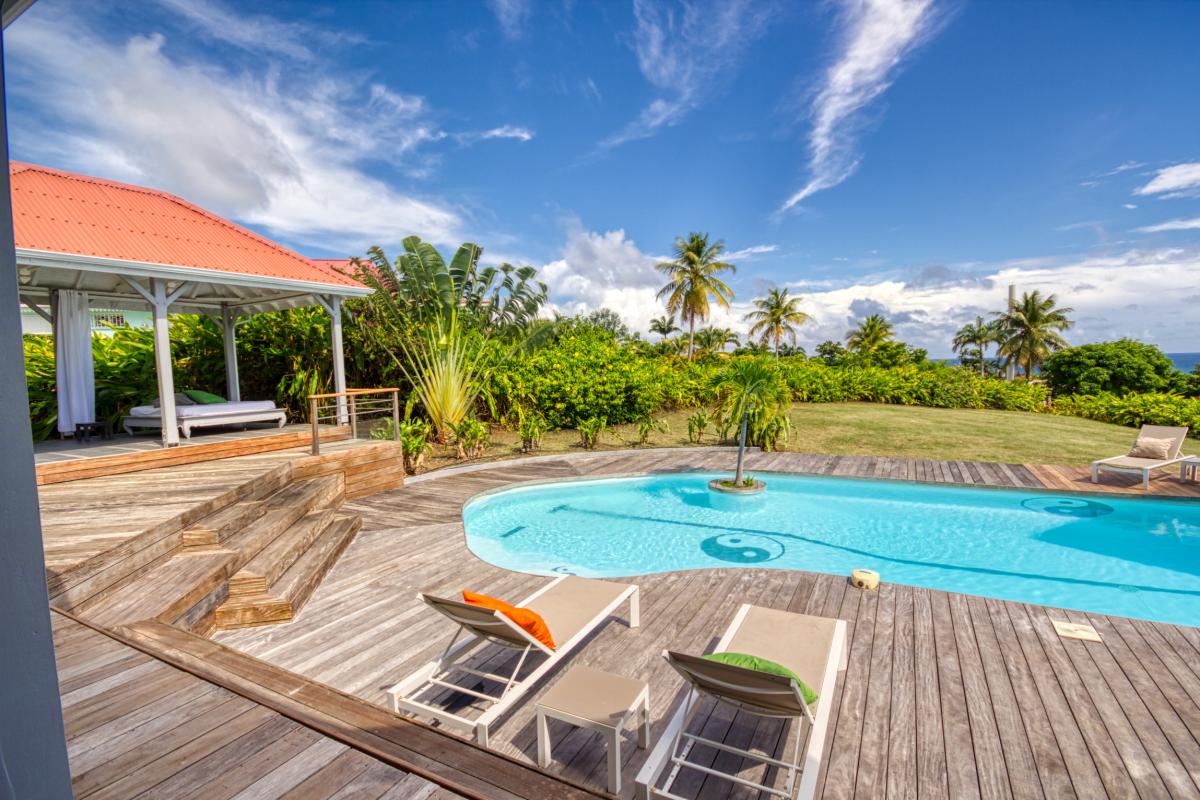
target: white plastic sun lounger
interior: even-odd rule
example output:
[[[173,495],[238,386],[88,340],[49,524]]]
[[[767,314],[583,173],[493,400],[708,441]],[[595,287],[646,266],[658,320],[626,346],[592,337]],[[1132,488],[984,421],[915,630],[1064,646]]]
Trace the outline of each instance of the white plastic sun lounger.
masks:
[[[1127,455],[1121,455],[1094,461],[1091,466],[1091,482],[1099,483],[1099,473],[1103,470],[1141,474],[1144,489],[1149,491],[1150,475],[1153,470],[1177,464],[1185,458],[1180,451],[1190,428],[1143,425],[1137,438],[1171,439],[1173,442],[1167,459],[1138,458]]]
[[[487,746],[490,726],[517,703],[526,692],[559,663],[565,659],[623,603],[629,601],[628,627],[638,627],[640,610],[638,586],[564,575],[552,581],[518,604],[542,616],[556,644],[555,649],[550,649],[498,611],[426,594],[419,594],[417,598],[460,626],[442,654],[387,690],[395,711],[433,719],[451,728],[475,737],[479,744]],[[480,671],[459,662],[478,646],[486,642],[520,651],[516,665],[510,674],[502,675]],[[488,706],[480,716],[470,718],[416,699],[428,691],[453,690],[481,701]],[[456,671],[500,684],[502,689],[495,695],[457,684],[447,679]],[[545,656],[545,660],[526,676],[520,677],[519,673],[528,656],[535,651]],[[469,638],[458,641],[465,632]]]
[[[663,655],[691,686],[688,696],[675,713],[637,777],[637,798],[685,799],[670,791],[681,770],[695,770],[774,796],[807,800],[815,793],[838,674],[846,669],[847,638],[845,621],[747,605],[742,605],[713,652],[745,653],[773,661],[792,670],[818,694],[814,708],[806,704],[795,680],[670,651]],[[806,728],[794,731],[796,739],[791,761],[781,760],[701,737],[687,730],[703,694],[757,716],[793,720]],[[781,789],[688,761],[694,745],[711,748],[783,770],[786,777]],[[663,772],[669,769],[666,779],[659,785]]]

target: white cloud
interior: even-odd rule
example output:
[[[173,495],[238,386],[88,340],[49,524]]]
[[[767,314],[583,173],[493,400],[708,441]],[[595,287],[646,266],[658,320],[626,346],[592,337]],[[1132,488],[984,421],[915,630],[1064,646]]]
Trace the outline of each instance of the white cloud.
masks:
[[[1176,219],[1152,225],[1140,227],[1136,229],[1138,232],[1147,233],[1153,233],[1174,231],[1195,230],[1200,229],[1200,217],[1189,219]]]
[[[335,30],[327,26],[308,25],[302,22],[288,22],[264,15],[237,15],[211,0],[156,0],[159,4],[183,17],[208,38],[256,53],[268,52],[293,58],[310,59],[314,56],[311,46],[330,47],[354,45],[365,40],[359,35]]]
[[[1132,210],[1138,208],[1137,204],[1130,203],[1126,203],[1121,206],[1128,210]]]
[[[473,137],[482,140],[497,139],[514,139],[523,142],[531,141],[535,135],[533,131],[525,127],[510,125],[504,125],[474,134],[470,133],[464,135],[468,141]]]
[[[1019,291],[1041,290],[1045,294],[1056,294],[1061,304],[1075,309],[1071,316],[1077,323],[1067,334],[1068,341],[1079,343],[1129,336],[1158,344],[1169,352],[1193,350],[1195,325],[1200,323],[1200,310],[1194,276],[1200,269],[1200,250],[1171,249],[1131,250],[1121,254],[1066,260],[1059,258],[1026,258],[991,264],[922,267],[904,274],[863,278],[849,281],[807,280],[788,284],[800,293],[802,306],[814,319],[800,330],[799,340],[809,351],[826,338],[844,342],[846,332],[866,314],[879,312],[894,322],[900,339],[927,349],[935,356],[948,356],[954,332],[977,315],[987,315],[1004,307],[1007,284],[1016,284]],[[575,220],[569,227],[562,257],[542,267],[541,276],[551,287],[552,310],[574,315],[607,306],[617,312],[634,331],[648,332],[650,320],[666,312],[655,296],[664,279],[653,267],[659,259],[644,253],[620,230],[601,233],[586,230]],[[729,309],[714,308],[708,324],[730,328],[744,335],[748,327],[742,318],[751,309],[753,296],[742,292]]]
[[[1113,176],[1128,171],[1141,168],[1147,165],[1143,162],[1130,160],[1123,163],[1103,174],[1105,176]]]
[[[635,27],[633,41],[639,67],[644,77],[659,93],[632,122],[598,144],[597,150],[604,151],[628,142],[653,136],[662,128],[676,125],[729,82],[743,52],[764,29],[770,10],[753,6],[749,0],[676,4],[673,0],[634,0]]]
[[[756,256],[768,254],[778,251],[778,246],[773,244],[767,245],[756,245],[723,254],[722,260],[736,264],[739,261],[748,261],[753,260]]]
[[[840,21],[842,42],[837,58],[827,71],[823,85],[812,106],[813,127],[809,139],[809,180],[784,203],[779,211],[786,211],[816,193],[836,186],[848,178],[857,168],[861,158],[857,141],[857,114],[889,88],[902,61],[932,33],[935,19],[932,0],[853,0],[844,3]]]
[[[486,0],[487,5],[496,17],[505,38],[512,40],[520,39],[524,32],[524,25],[531,12],[531,5],[529,0]]]
[[[436,242],[457,242],[463,222],[459,209],[441,200],[405,194],[373,175],[363,162],[386,161],[417,171],[427,169],[433,157],[422,154],[422,147],[446,137],[431,121],[424,99],[338,76],[327,66],[291,61],[286,71],[267,67],[260,73],[229,74],[211,64],[173,59],[163,35],[135,36],[120,44],[103,40],[64,14],[39,14],[36,7],[7,32],[6,44],[11,90],[31,100],[39,114],[11,121],[15,150],[50,164],[162,188],[214,210],[300,242],[353,252],[373,243],[395,241],[412,231]]]
[[[1135,190],[1134,195],[1160,195],[1165,198],[1193,197],[1200,195],[1200,162],[1190,162],[1177,164],[1157,171],[1154,177],[1145,185]]]

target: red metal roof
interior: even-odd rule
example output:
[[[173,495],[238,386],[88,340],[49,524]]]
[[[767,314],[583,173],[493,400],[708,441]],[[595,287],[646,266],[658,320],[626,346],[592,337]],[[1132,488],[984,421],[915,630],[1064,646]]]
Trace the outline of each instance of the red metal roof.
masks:
[[[176,266],[278,279],[312,282],[360,289],[362,285],[324,263],[320,264],[228,220],[170,194],[151,189],[20,162],[10,162],[15,241],[18,248]]]

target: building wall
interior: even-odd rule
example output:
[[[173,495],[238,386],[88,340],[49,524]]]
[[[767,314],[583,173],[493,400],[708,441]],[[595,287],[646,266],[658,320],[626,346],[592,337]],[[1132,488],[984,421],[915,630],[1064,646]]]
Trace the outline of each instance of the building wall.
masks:
[[[152,324],[152,314],[148,311],[139,311],[93,308],[91,314],[93,323],[92,330],[103,334],[110,332],[112,327],[121,327],[125,325],[136,328],[150,328]],[[52,334],[51,325],[42,317],[27,307],[21,307],[21,325],[23,334]]]

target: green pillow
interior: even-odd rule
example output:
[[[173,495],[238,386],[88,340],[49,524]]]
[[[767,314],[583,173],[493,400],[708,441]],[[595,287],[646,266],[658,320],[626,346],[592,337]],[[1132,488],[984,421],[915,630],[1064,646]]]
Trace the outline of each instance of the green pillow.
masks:
[[[183,393],[198,404],[207,404],[226,403],[226,399],[218,395],[200,390],[185,390]]]
[[[782,665],[760,657],[742,653],[725,652],[703,655],[704,659],[765,673],[789,678],[795,681],[806,704],[811,705],[817,701],[819,695],[813,690],[797,675],[793,671]]]

